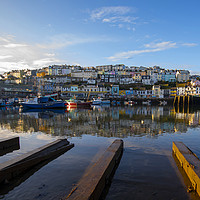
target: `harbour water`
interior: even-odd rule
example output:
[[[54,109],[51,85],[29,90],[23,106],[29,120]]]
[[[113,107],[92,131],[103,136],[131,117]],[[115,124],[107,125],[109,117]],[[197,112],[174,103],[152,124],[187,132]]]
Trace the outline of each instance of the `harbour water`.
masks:
[[[163,107],[139,106],[127,107],[100,107],[96,106],[91,109],[57,110],[22,110],[19,108],[4,108],[0,110],[0,138],[5,138],[11,136],[20,136],[20,149],[6,155],[0,157],[0,163],[16,157],[17,156],[60,138],[67,138],[70,142],[75,144],[75,147],[39,169],[35,170],[29,177],[15,184],[9,188],[0,188],[0,199],[45,199],[60,199],[68,194],[82,176],[89,165],[97,160],[109,145],[117,138],[123,139],[124,143],[124,150],[123,155],[108,192],[106,199],[177,199],[198,199],[195,193],[188,193],[183,179],[177,167],[172,154],[172,141],[182,141],[200,158],[200,148],[199,144],[200,140],[200,110],[191,109],[187,112],[177,112],[174,108],[165,106]]]

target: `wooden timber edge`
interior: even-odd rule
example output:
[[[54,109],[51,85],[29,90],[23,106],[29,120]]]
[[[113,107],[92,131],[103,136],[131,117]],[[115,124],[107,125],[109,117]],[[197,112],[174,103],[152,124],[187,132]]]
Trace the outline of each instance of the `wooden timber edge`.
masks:
[[[183,143],[181,142],[173,142],[173,144],[172,149],[174,154],[180,163],[181,166],[185,172],[192,184],[193,189],[196,191],[199,196],[200,196],[200,161],[198,157]]]
[[[19,137],[10,137],[8,138],[0,139],[0,156],[1,156],[8,153],[18,149],[20,148],[19,139]]]
[[[98,200],[100,197],[105,187],[112,175],[114,170],[116,170],[116,165],[117,167],[119,163],[123,152],[123,140],[115,140],[108,148],[103,154],[97,162],[90,166],[78,183],[72,190],[69,195],[65,198],[62,199],[73,200]]]
[[[4,181],[8,181],[14,178],[27,171],[27,170],[40,163],[51,158],[52,157],[65,152],[70,149],[74,147],[74,144],[69,144],[69,142],[65,139],[59,139],[49,144],[48,144],[29,152],[17,157],[13,159],[0,164],[0,183],[3,183]]]
[[[10,137],[2,139],[0,139],[0,150],[11,147],[11,146],[15,146],[16,144],[19,145],[19,137],[18,136],[16,137]]]

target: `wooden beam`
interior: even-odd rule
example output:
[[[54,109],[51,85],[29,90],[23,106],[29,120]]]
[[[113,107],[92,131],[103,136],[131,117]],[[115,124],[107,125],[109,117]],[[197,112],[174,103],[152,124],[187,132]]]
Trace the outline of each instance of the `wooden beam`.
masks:
[[[56,155],[66,151],[70,149],[75,145],[73,144],[69,144],[69,142],[65,139],[60,139],[53,142],[31,151],[9,161],[0,164],[0,183],[7,181],[14,178],[27,170],[43,161],[44,161]]]
[[[98,200],[102,193],[102,192],[106,185],[115,167],[119,161],[120,161],[123,150],[123,141],[121,140],[115,140],[108,148],[96,163],[95,163],[91,166],[89,168],[79,182],[76,187],[73,188],[71,192],[65,199],[70,200]]]
[[[8,137],[10,138],[0,139],[0,156],[1,156],[10,152],[11,152],[20,148],[19,139],[19,137]]]
[[[173,142],[173,147],[172,147],[174,154],[177,158],[179,161],[181,166],[184,170],[192,184],[193,189],[197,192],[200,197],[200,161],[198,157],[183,143],[181,142]]]
[[[16,144],[19,145],[19,137],[7,137],[9,138],[0,139],[0,150],[2,150],[8,148],[12,146],[15,146]]]

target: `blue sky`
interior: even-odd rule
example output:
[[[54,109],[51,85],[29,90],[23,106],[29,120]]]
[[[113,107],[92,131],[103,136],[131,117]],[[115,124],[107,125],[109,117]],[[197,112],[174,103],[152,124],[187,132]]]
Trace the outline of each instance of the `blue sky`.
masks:
[[[82,66],[93,66],[109,64],[124,64],[128,66],[144,66],[148,67],[158,65],[165,68],[174,69],[186,69],[190,70],[192,74],[200,74],[199,62],[200,38],[200,14],[199,10],[200,4],[200,0],[183,1],[185,0],[169,0],[165,1],[155,0],[83,0],[0,0],[0,73],[14,69],[35,68],[39,68],[53,64],[78,64]]]

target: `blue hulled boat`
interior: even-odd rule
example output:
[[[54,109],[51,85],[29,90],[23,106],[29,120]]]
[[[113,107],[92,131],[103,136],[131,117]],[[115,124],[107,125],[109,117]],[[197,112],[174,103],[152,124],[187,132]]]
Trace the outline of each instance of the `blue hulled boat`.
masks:
[[[51,97],[41,97],[37,98],[38,97],[30,99],[29,98],[26,102],[22,102],[21,105],[23,108],[28,109],[26,108],[31,109],[48,109],[61,108],[65,108],[66,106],[66,104],[62,101],[58,101],[54,99]]]

